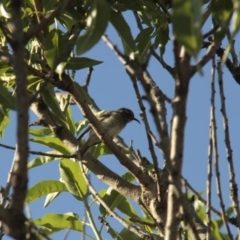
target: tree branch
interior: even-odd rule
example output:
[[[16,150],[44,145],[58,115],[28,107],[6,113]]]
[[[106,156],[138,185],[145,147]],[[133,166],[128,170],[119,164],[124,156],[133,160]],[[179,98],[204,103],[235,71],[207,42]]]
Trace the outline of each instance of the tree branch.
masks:
[[[72,95],[75,101],[83,113],[84,115],[89,121],[93,130],[94,130],[99,138],[105,143],[118,159],[120,163],[128,169],[142,185],[149,186],[150,183],[151,185],[152,180],[148,175],[147,173],[143,173],[123,152],[113,141],[112,139],[106,132],[96,117],[92,112],[86,102],[86,101],[83,96],[75,86],[74,84],[69,90],[69,91]]]
[[[89,154],[88,153],[82,161],[85,166],[89,169],[102,181],[123,195],[127,196],[137,201],[139,197],[140,193],[140,187],[134,185],[123,179],[100,162]],[[64,123],[51,112],[48,110],[47,106],[43,102],[39,100],[35,100],[31,105],[31,109],[37,116],[41,120],[45,122],[48,126],[65,145],[69,149],[71,153],[75,153],[77,151],[79,143],[73,135],[67,128]]]
[[[48,14],[45,16],[43,16],[40,23],[33,26],[28,31],[25,35],[24,39],[23,40],[24,44],[25,44],[32,38],[37,35],[38,31],[39,32],[48,26],[51,21],[56,17],[61,14],[61,13],[68,5],[73,0],[70,0],[66,1],[62,1],[54,11],[49,14]]]
[[[13,69],[16,79],[16,89],[17,111],[17,146],[14,159],[14,163],[11,174],[10,179],[10,183],[13,189],[12,197],[10,203],[9,209],[5,211],[9,211],[13,214],[9,214],[10,223],[7,221],[4,222],[5,227],[4,227],[7,234],[18,239],[23,239],[26,234],[26,229],[23,212],[24,208],[24,203],[27,191],[27,185],[28,179],[27,172],[28,150],[28,112],[27,83],[27,71],[26,64],[24,60],[25,46],[24,48],[23,40],[24,36],[22,27],[21,14],[21,7],[22,1],[18,0],[12,0],[10,5],[12,18],[10,19],[11,25],[12,38],[9,43],[13,50]],[[18,223],[18,227],[14,226],[14,221]],[[19,219],[13,219],[17,217],[18,215]]]

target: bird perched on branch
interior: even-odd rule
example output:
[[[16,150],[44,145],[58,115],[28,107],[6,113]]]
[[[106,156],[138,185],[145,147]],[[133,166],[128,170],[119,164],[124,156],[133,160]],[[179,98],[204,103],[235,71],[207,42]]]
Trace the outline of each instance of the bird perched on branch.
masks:
[[[129,109],[125,108],[121,108],[115,111],[110,111],[102,114],[98,119],[101,123],[101,124],[108,134],[113,138],[117,136],[125,127],[128,123],[134,120],[140,123],[139,120],[134,117],[134,113]],[[78,140],[80,140],[88,131],[89,133],[89,137],[80,150],[80,154],[82,158],[85,154],[86,154],[90,147],[100,143],[101,141],[93,130],[90,125],[79,137]]]

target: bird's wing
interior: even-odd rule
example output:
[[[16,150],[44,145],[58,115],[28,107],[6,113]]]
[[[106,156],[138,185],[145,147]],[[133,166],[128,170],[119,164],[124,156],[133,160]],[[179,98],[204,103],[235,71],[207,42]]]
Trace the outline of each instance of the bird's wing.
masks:
[[[102,114],[98,117],[98,120],[101,122],[108,117],[111,116],[111,112],[113,111],[108,111],[110,112],[106,112]],[[89,132],[91,128],[90,124],[86,129],[86,130],[83,131],[80,135],[77,140],[81,140],[85,134]]]

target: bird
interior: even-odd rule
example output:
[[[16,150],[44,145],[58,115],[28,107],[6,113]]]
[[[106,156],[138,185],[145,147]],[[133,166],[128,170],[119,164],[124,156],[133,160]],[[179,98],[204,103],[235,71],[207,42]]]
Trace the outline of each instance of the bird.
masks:
[[[102,126],[106,131],[112,138],[116,137],[125,127],[126,125],[132,121],[136,121],[140,124],[140,121],[134,117],[134,114],[130,109],[126,108],[120,108],[120,109],[103,113],[98,119],[100,122]],[[85,134],[89,132],[89,136],[86,142],[85,142],[80,150],[80,157],[84,157],[87,152],[88,152],[89,148],[100,143],[101,143],[101,141],[93,130],[90,125],[78,138],[79,141]]]

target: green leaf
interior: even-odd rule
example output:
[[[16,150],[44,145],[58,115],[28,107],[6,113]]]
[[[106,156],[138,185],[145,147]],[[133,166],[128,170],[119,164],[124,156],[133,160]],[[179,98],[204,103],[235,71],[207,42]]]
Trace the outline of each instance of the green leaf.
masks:
[[[160,49],[160,53],[162,58],[165,52],[165,47],[167,43],[169,40],[169,29],[168,24],[164,27],[160,26],[157,30],[156,32],[156,36],[154,44],[154,48],[155,48],[159,47]]]
[[[12,96],[12,95],[5,87],[2,81],[0,81],[0,105],[1,105],[5,108],[10,108],[8,109],[16,110],[16,100],[14,96]]]
[[[65,28],[70,32],[73,30],[73,26],[78,24],[78,23],[82,21],[83,16],[81,15],[77,9],[73,8],[69,8],[61,14],[58,19]]]
[[[217,223],[217,221],[212,220],[211,223],[211,227],[212,229],[211,234],[213,235],[213,239],[219,240],[223,240],[223,238],[221,236],[220,229]]]
[[[60,161],[59,171],[60,169],[60,175],[63,182],[66,186],[69,192],[74,195],[77,199],[81,200],[87,196],[88,192],[88,187],[80,169],[79,163],[78,162],[74,162],[70,160],[69,160],[64,159]]]
[[[57,0],[50,0],[52,1],[46,0],[41,0],[41,6],[44,14],[45,13],[46,13],[53,10],[55,7],[57,3]]]
[[[132,35],[131,30],[128,24],[122,15],[122,14],[117,12],[112,9],[111,11],[110,18],[111,23],[116,30],[120,37],[123,43],[124,48],[125,50],[125,54],[129,56],[133,54],[134,58],[138,56],[138,49],[135,43]]]
[[[53,112],[60,120],[67,124],[67,122],[64,114],[61,110],[59,106],[59,104],[55,96],[55,93],[52,85],[48,84],[41,92],[41,95],[45,103]]]
[[[29,169],[39,166],[43,165],[50,162],[57,160],[59,160],[59,159],[55,157],[43,156],[39,156],[29,162],[27,166],[28,168]],[[60,153],[56,151],[50,151],[45,153],[54,154],[59,154],[60,156]]]
[[[34,75],[30,75],[27,77],[28,83],[27,88],[30,92],[35,93],[39,84],[43,82],[43,79],[35,76]]]
[[[149,49],[151,45],[151,36],[145,36],[145,38],[141,38],[138,44],[137,45],[137,46],[139,50],[139,59],[140,63],[144,63],[146,61]]]
[[[77,70],[90,67],[97,65],[102,63],[102,61],[99,61],[92,59],[84,57],[79,58],[77,57],[71,57],[67,63],[66,68],[66,69]]]
[[[90,7],[90,11],[87,19],[86,22],[87,27],[86,32],[84,35],[79,37],[77,41],[77,46],[76,50],[78,55],[82,54],[90,49],[98,42],[105,31],[108,23],[109,17],[109,12],[110,8],[108,4],[105,0],[88,0],[87,3],[88,3]]]
[[[81,120],[76,123],[75,122],[76,135],[78,136],[81,131],[89,125],[87,124],[89,124],[87,119],[83,119],[85,120]]]
[[[127,239],[136,240],[140,240],[143,239],[139,237],[127,229],[125,228],[123,228],[123,229],[119,234],[122,239]]]
[[[47,35],[45,38],[44,43],[44,55],[50,67],[52,68],[56,67],[57,62],[62,56],[62,54],[61,54],[68,42],[68,36],[63,34],[60,30],[56,29],[52,29]],[[62,62],[66,61],[66,59],[61,59],[61,63]]]
[[[92,146],[89,150],[89,152],[96,158],[100,157],[98,156],[113,154],[111,150],[102,142],[94,146]],[[130,152],[125,150],[125,149],[121,149],[127,154]]]
[[[108,233],[111,235],[112,239],[120,240],[124,240],[114,228],[109,225],[108,226]]]
[[[66,110],[66,118],[68,123],[69,129],[70,130],[73,135],[76,131],[75,125],[72,113],[71,108],[69,105]]]
[[[133,182],[135,179],[135,178],[130,172],[126,172],[126,173],[121,176],[121,177],[129,182]]]
[[[224,25],[228,24],[226,22],[229,18],[232,13],[233,7],[232,1],[226,0],[217,0],[219,1],[214,1],[212,7],[212,13],[215,19],[218,23],[220,25],[224,24]]]
[[[229,30],[229,18],[231,15],[233,10],[233,6],[232,1],[224,0],[218,0],[220,1],[215,1],[212,6],[212,10],[213,22],[216,26],[217,25],[221,26],[220,30],[215,32],[214,33],[214,40],[216,44],[221,43],[221,42],[226,35]],[[237,29],[233,29],[235,33],[236,30]],[[234,24],[234,19],[233,22]]]
[[[138,216],[134,209],[126,198],[126,197],[122,195],[116,191],[111,188],[110,187],[107,191],[105,190],[100,191],[100,193],[99,194],[112,210],[113,210],[116,208],[117,208],[123,213],[130,217],[137,218],[138,218]],[[108,214],[108,213],[102,205],[100,205],[100,211],[102,215],[106,217]]]
[[[52,133],[51,129],[47,128],[42,128],[38,129],[29,129],[29,134],[34,135],[32,136],[42,137],[52,134]]]
[[[52,148],[58,151],[63,154],[70,154],[69,150],[68,150],[64,144],[60,139],[53,137],[48,137],[44,138],[37,138],[29,139],[29,141],[35,142],[41,144],[42,144],[49,147],[50,148]]]
[[[89,149],[89,151],[95,158],[99,158],[97,157],[104,155],[112,154],[112,153],[109,149],[104,143],[100,143],[100,144],[94,146]]]
[[[239,31],[240,27],[240,4],[239,0],[233,0],[234,10],[232,20],[232,28],[233,36]]]
[[[67,191],[65,184],[59,181],[51,180],[45,180],[36,184],[28,190],[26,200],[24,200],[28,203],[32,202],[50,193]]]
[[[9,109],[5,109],[0,103],[0,135],[3,139],[4,135],[4,130],[8,125],[10,121],[9,114]]]
[[[61,111],[65,114],[65,117],[67,122],[67,126],[69,130],[70,130],[72,134],[75,134],[76,130],[75,124],[74,121],[71,110],[70,104],[67,100],[68,97],[66,95],[66,97],[64,96],[57,100],[60,100],[60,107]]]
[[[141,31],[140,31],[135,40],[135,42],[140,42],[141,40],[147,38],[145,37],[149,38],[151,35],[154,29],[153,27],[148,27],[146,28]]]
[[[55,231],[59,231],[65,229],[69,229],[78,231],[82,231],[83,229],[83,225],[81,221],[79,219],[76,214],[71,213],[61,214],[57,214],[51,213],[53,214],[47,214],[45,215],[41,218],[35,219],[34,222],[37,225],[42,226],[46,226],[46,227],[54,230]]]
[[[193,0],[187,1],[177,0],[173,0],[173,16],[172,14],[173,30],[174,38],[182,44],[190,54],[196,57],[201,47],[202,42],[201,27],[201,0]]]

